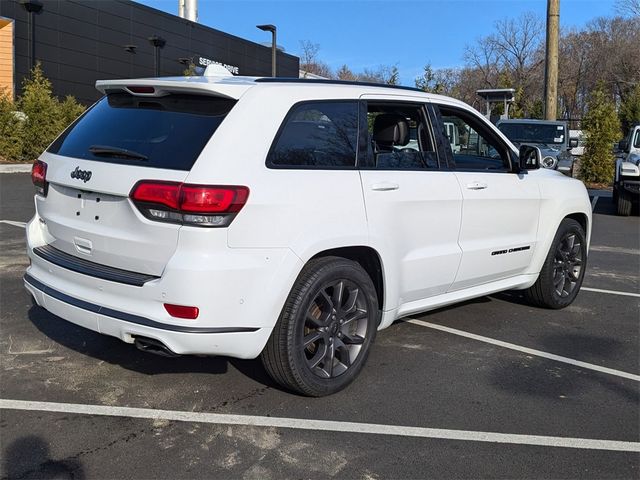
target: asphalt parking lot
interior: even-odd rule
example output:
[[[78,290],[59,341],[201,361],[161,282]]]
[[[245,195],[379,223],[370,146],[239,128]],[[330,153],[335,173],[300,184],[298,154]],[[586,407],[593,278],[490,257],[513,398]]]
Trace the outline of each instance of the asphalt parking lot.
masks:
[[[33,215],[32,187],[27,174],[1,174],[0,179],[0,476],[7,478],[328,478],[638,478],[640,471],[640,218],[618,218],[606,193],[596,193],[592,246],[583,290],[573,305],[560,312],[529,307],[517,293],[503,293],[413,317],[416,321],[401,321],[379,334],[363,373],[348,389],[328,398],[309,399],[281,391],[267,376],[259,361],[190,357],[170,359],[139,352],[132,345],[74,326],[33,305],[21,281],[26,264],[23,223]]]

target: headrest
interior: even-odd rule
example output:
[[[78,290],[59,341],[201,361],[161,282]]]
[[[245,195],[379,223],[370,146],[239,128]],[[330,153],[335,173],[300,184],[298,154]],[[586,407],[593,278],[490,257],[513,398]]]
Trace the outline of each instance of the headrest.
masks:
[[[381,114],[375,117],[373,129],[373,141],[380,144],[399,146],[407,145],[409,141],[409,128],[407,120],[404,116],[397,114]]]

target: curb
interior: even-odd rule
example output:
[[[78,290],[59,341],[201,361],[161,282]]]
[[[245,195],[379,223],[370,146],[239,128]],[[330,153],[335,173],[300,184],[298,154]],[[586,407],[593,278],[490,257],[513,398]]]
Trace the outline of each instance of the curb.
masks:
[[[28,163],[26,164],[0,164],[0,173],[31,173],[32,163]]]

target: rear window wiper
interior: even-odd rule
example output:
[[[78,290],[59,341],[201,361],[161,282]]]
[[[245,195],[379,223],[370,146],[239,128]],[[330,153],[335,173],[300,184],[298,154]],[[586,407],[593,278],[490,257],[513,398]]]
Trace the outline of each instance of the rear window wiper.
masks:
[[[145,155],[138,152],[118,147],[101,145],[91,145],[88,150],[95,155],[100,155],[116,157],[122,157],[134,159],[144,160],[148,160],[148,156]]]

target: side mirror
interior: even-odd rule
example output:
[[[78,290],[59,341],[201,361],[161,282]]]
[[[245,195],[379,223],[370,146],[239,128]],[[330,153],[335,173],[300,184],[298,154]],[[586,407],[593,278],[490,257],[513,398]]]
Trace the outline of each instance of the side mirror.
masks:
[[[619,150],[623,152],[627,152],[629,146],[627,141],[625,140],[621,140],[618,145]]]
[[[579,142],[577,138],[570,138],[569,141],[569,149],[577,148]]]
[[[542,153],[539,147],[524,144],[520,146],[519,153],[519,164],[520,170],[532,170],[539,169],[542,157]]]

